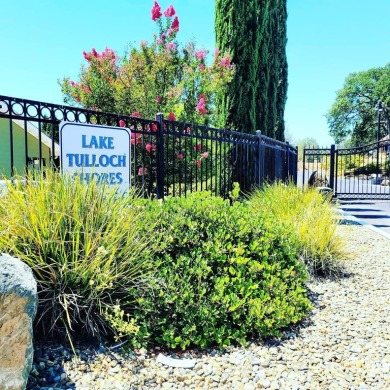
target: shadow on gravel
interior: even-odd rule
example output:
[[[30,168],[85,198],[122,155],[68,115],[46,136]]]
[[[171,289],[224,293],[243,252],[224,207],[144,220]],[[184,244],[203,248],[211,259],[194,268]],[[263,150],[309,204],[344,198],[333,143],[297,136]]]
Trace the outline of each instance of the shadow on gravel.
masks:
[[[351,220],[345,219],[344,219],[339,222],[339,225],[353,225],[357,226],[362,225],[359,222]]]
[[[72,350],[61,345],[59,346],[52,345],[52,346],[44,345],[46,346],[34,345],[34,357],[32,369],[29,376],[26,390],[35,390],[64,389],[76,389],[76,385],[68,378],[64,368],[64,362],[69,361],[74,357]]]

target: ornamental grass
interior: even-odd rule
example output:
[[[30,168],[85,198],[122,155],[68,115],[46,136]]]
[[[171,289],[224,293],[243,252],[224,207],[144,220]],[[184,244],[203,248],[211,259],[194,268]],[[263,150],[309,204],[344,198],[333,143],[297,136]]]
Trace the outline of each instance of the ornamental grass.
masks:
[[[341,259],[345,257],[344,245],[340,237],[335,233],[339,220],[335,204],[331,202],[331,197],[322,194],[315,189],[309,188],[302,189],[292,184],[277,183],[272,185],[268,185],[252,194],[250,203],[253,212],[272,216],[275,224],[279,224],[286,229],[286,233],[291,237],[298,252],[305,263],[309,272],[313,276],[327,276],[336,275],[341,272]]]
[[[0,199],[0,250],[19,258],[32,268],[38,285],[39,304],[36,325],[39,334],[43,336],[57,334],[73,333],[100,336],[110,332],[113,313],[121,313],[120,304],[124,296],[128,302],[128,290],[147,288],[154,240],[150,240],[152,225],[140,227],[143,212],[141,208],[133,206],[129,201],[135,194],[121,197],[107,187],[99,186],[93,182],[88,185],[48,170],[36,175],[30,174],[25,178],[8,182],[7,187]]]

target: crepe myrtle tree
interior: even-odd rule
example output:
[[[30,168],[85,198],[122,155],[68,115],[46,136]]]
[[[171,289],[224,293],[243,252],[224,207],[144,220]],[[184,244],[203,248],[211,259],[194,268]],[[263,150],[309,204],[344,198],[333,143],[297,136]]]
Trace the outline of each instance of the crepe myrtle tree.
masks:
[[[173,5],[168,6],[163,13],[160,5],[155,1],[151,11],[151,18],[156,24],[156,30],[151,41],[141,41],[138,47],[133,47],[121,57],[111,47],[99,52],[94,48],[90,51],[82,53],[86,62],[81,67],[78,80],[71,80],[66,77],[60,83],[66,103],[86,108],[141,118],[152,119],[159,112],[164,114],[165,119],[218,127],[220,125],[215,114],[215,101],[224,92],[224,87],[232,80],[235,69],[228,54],[215,49],[213,59],[208,59],[209,52],[202,48],[197,48],[194,41],[181,46],[176,38],[180,30],[180,22]],[[203,166],[210,157],[206,146],[191,138],[187,143],[174,142],[165,146],[170,150],[165,154],[170,157],[166,164],[166,168],[179,169],[188,181],[203,179]],[[150,131],[150,137],[132,132],[131,141],[136,153],[136,175],[139,181],[148,185],[147,193],[153,192],[152,184],[156,174],[156,139],[152,133],[157,131],[157,127],[153,125],[146,128]],[[164,179],[169,187],[170,180],[168,170]],[[184,132],[191,133],[191,127],[187,127]],[[121,120],[119,126],[126,126],[125,121]]]
[[[86,108],[127,115],[133,115],[149,119],[154,118],[157,112],[162,112],[165,118],[204,125],[219,125],[214,114],[214,103],[218,95],[223,94],[223,87],[232,80],[234,69],[228,54],[222,54],[216,49],[212,61],[208,60],[208,51],[197,47],[193,41],[181,46],[176,38],[180,29],[180,21],[172,4],[163,13],[159,4],[155,1],[151,11],[151,18],[156,24],[157,30],[153,35],[151,42],[141,41],[139,47],[133,47],[121,57],[110,47],[99,53],[96,49],[83,53],[86,62],[81,68],[78,79],[74,81],[65,77],[60,83],[65,102]]]

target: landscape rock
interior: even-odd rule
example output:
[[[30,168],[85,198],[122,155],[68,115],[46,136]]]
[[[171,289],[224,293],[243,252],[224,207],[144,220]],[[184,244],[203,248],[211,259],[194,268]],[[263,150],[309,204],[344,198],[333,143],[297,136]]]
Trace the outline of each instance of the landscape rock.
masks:
[[[168,357],[160,353],[157,357],[156,362],[159,363],[172,367],[190,368],[194,367],[196,363],[196,359],[174,359],[170,357]]]
[[[36,358],[27,389],[36,390],[50,387],[63,390],[123,389],[127,390],[197,389],[240,390],[262,389],[279,390],[385,390],[390,389],[390,317],[390,257],[389,240],[361,225],[342,225],[337,228],[338,234],[344,238],[347,244],[346,252],[350,255],[345,264],[345,273],[338,278],[313,279],[307,284],[314,306],[312,311],[301,324],[290,327],[278,338],[268,338],[264,340],[254,340],[246,346],[233,345],[225,349],[194,349],[182,353],[163,349],[159,347],[147,350],[121,351],[105,345],[92,346],[87,343],[75,349],[81,360],[72,355],[71,349],[45,343],[36,346]],[[175,366],[184,361],[193,360],[195,364],[191,370]],[[120,367],[120,372],[109,375],[113,367]],[[163,363],[166,359],[176,367],[172,367]],[[160,350],[164,350],[164,355],[157,356]],[[51,368],[47,361],[56,362]],[[39,367],[41,361],[45,363],[44,368]]]
[[[31,270],[28,266],[19,260],[8,255],[0,254],[0,389],[5,390],[20,390],[26,387],[28,377],[31,370],[33,358],[33,336],[32,327],[37,309],[37,286]]]

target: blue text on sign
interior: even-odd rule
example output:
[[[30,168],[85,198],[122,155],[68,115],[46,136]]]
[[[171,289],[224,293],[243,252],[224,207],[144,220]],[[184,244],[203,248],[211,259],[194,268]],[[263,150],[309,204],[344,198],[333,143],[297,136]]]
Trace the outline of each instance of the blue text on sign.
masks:
[[[111,137],[99,136],[97,137],[92,135],[90,139],[88,141],[87,136],[88,135],[82,135],[82,148],[86,148],[105,149],[114,149],[113,140],[115,138]]]

